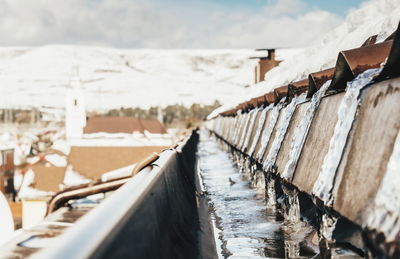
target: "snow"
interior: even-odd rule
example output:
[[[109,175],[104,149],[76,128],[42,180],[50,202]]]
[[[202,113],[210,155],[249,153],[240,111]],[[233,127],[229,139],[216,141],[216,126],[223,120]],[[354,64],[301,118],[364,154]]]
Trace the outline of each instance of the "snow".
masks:
[[[231,103],[228,103],[214,111],[209,115],[209,119],[217,115],[221,112],[234,108],[237,104],[267,93],[278,87],[306,78],[311,73],[334,67],[339,51],[356,48],[361,46],[366,39],[373,35],[378,35],[378,42],[381,42],[395,31],[398,25],[400,18],[400,0],[373,0],[365,3],[359,8],[350,12],[343,23],[332,31],[328,31],[326,35],[316,35],[316,44],[309,47],[303,51],[284,61],[278,66],[266,73],[265,81],[259,83],[247,90],[248,95],[237,96],[237,100]]]
[[[283,116],[281,121],[280,119],[277,127],[276,136],[273,141],[267,157],[263,164],[263,168],[267,171],[272,171],[275,164],[276,159],[282,143],[286,134],[290,122],[295,110],[298,103],[305,101],[306,95],[304,92],[303,94],[294,98],[286,107],[282,109],[283,114],[279,116]]]
[[[400,223],[399,219],[400,211],[400,173],[399,175],[400,167],[400,132],[399,130],[394,146],[393,151],[388,163],[386,173],[377,192],[373,205],[367,219],[367,225],[372,229],[376,229],[381,231],[385,234],[387,242],[395,242],[397,237],[400,232]]]
[[[171,134],[152,134],[148,133],[144,134],[136,133],[131,134],[125,133],[108,133],[102,132],[100,133],[84,134],[84,137],[80,139],[73,139],[69,141],[69,146],[169,146],[173,144],[173,140]]]
[[[72,166],[69,165],[66,170],[64,178],[64,183],[65,187],[76,186],[76,185],[85,184],[91,182],[91,180],[85,177],[74,171],[73,172]]]
[[[282,103],[279,103],[279,104],[273,107],[272,108],[271,114],[270,114],[267,127],[262,131],[261,136],[261,146],[256,155],[256,158],[261,161],[263,157],[269,142],[273,130],[278,119],[279,113],[282,107]],[[268,109],[271,109],[271,104],[269,107],[268,105]]]
[[[4,244],[6,242],[11,238],[13,237],[14,227],[14,223],[12,214],[9,206],[7,201],[2,192],[0,192],[0,223],[1,221],[0,228],[0,245]]]
[[[59,154],[49,154],[45,156],[45,159],[53,165],[57,167],[65,167],[67,165],[67,161],[66,157],[58,155]]]
[[[313,118],[316,111],[319,106],[321,100],[329,86],[332,80],[328,80],[312,97],[311,101],[308,106],[304,117],[301,121],[299,126],[295,130],[294,136],[292,140],[290,150],[289,159],[281,176],[288,181],[291,181],[299,158],[304,144]]]
[[[258,122],[255,134],[252,145],[249,150],[249,155],[252,156],[253,156],[253,154],[257,145],[257,144],[262,132],[262,130],[264,126],[267,115],[267,114],[273,107],[273,105],[271,103],[270,105],[265,108],[264,108],[258,121]]]
[[[367,85],[372,79],[380,73],[381,69],[371,69],[365,71],[352,81],[347,83],[347,90],[339,106],[337,113],[338,117],[332,138],[331,137],[328,151],[324,158],[320,174],[313,187],[313,194],[321,199],[327,205],[332,205],[334,201],[332,193],[336,176],[336,172],[342,157],[342,156],[351,127],[355,118],[359,103],[359,96],[361,89]]]
[[[67,141],[62,139],[58,139],[53,142],[52,149],[55,150],[59,151],[66,155],[68,155],[70,152],[70,147]]]
[[[114,170],[103,174],[101,178],[102,181],[107,181],[118,178],[131,176],[133,170],[136,165],[137,164],[133,164],[128,166]]]
[[[30,187],[32,183],[34,183],[35,174],[34,173],[30,168],[25,174],[25,175],[22,180],[18,178],[22,176],[16,174],[15,178],[17,183],[21,183],[20,188],[18,193],[18,197],[21,199],[35,199],[39,197],[44,197],[51,196],[54,194],[51,192],[47,192],[35,189],[31,187]]]
[[[143,49],[117,49],[102,47],[51,45],[33,48],[0,48],[0,91],[2,98],[0,102],[2,106],[53,107],[62,109],[65,105],[65,96],[72,76],[74,67],[78,67],[87,110],[101,110],[113,108],[139,106],[144,108],[159,105],[179,104],[190,105],[194,103],[211,104],[217,99],[223,103],[235,100],[236,96],[244,95],[248,89],[243,87],[254,83],[254,68],[257,61],[248,57],[255,56],[259,53],[251,49],[221,50],[165,50]],[[277,49],[276,53],[277,59],[284,59],[300,51],[297,49]],[[58,109],[52,109],[59,115]]]

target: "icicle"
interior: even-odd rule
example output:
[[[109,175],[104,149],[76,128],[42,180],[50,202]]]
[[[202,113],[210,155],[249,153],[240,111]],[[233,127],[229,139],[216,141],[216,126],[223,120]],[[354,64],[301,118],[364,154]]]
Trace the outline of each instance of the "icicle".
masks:
[[[322,219],[320,224],[319,239],[319,243],[320,251],[322,258],[332,258],[332,248],[335,241],[333,238],[333,233],[335,229],[337,221],[337,218],[326,214],[324,214],[323,216],[322,214]]]
[[[333,199],[332,192],[336,171],[340,162],[343,150],[345,146],[348,135],[355,117],[359,102],[358,98],[361,90],[364,87],[382,70],[380,69],[371,69],[362,73],[354,80],[347,83],[347,89],[338,110],[338,120],[335,126],[334,133],[331,139],[328,151],[326,155],[318,178],[313,187],[313,194],[317,196],[329,206],[333,204]]]
[[[385,234],[386,242],[391,242],[396,240],[396,238],[400,232],[400,130],[395,141],[393,150],[387,166],[386,173],[381,183],[375,198],[373,206],[370,211],[367,221],[367,226],[371,229],[375,229]]]
[[[298,241],[292,241],[286,240],[284,241],[285,245],[285,258],[299,258],[300,256],[300,245]]]
[[[326,214],[323,214],[320,229],[321,237],[325,239],[327,241],[331,243],[333,243],[334,242],[333,237],[333,232],[335,228],[337,222],[337,218],[334,217]]]
[[[252,157],[262,132],[263,127],[265,123],[266,117],[268,112],[272,109],[274,105],[272,104],[271,104],[265,108],[264,109],[262,112],[258,121],[256,132],[256,134],[255,134],[251,148],[249,150],[248,155]]]
[[[289,181],[292,179],[294,172],[296,166],[302,149],[308,133],[312,120],[317,109],[320,103],[321,98],[322,98],[331,82],[331,80],[329,80],[314,94],[312,98],[309,106],[304,117],[301,121],[299,126],[295,130],[294,136],[292,140],[290,153],[289,155],[289,159],[282,174],[283,178]]]
[[[265,127],[261,138],[261,146],[256,156],[257,160],[261,160],[263,157],[266,149],[270,140],[271,135],[276,123],[278,119],[280,109],[281,109],[283,104],[281,103],[280,103],[274,107],[273,108],[269,117],[268,124],[266,128]]]
[[[275,164],[276,158],[278,154],[281,144],[285,136],[288,127],[292,116],[298,103],[302,102],[306,99],[306,94],[304,92],[303,94],[299,96],[294,98],[289,105],[287,105],[282,114],[283,118],[280,122],[277,129],[277,133],[275,137],[270,150],[268,154],[267,158],[264,162],[263,167],[264,165],[264,170],[268,171],[272,170]]]
[[[276,199],[275,180],[273,177],[268,177],[266,183],[266,208],[274,211],[276,210],[276,203],[277,205]]]
[[[285,189],[285,193],[287,194],[287,200],[288,204],[286,205],[285,214],[285,218],[288,222],[292,223],[296,223],[300,221],[300,207],[298,197],[298,191],[294,189],[295,190],[291,190]]]

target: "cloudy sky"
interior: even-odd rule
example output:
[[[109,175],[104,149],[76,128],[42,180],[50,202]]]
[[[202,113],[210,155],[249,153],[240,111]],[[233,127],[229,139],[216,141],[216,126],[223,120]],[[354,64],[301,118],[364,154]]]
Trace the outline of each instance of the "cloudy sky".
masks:
[[[98,45],[127,48],[248,48],[271,47],[301,47],[313,42],[321,35],[338,25],[352,8],[356,8],[364,1],[360,0],[0,0],[0,46],[35,46],[47,44],[73,44]]]

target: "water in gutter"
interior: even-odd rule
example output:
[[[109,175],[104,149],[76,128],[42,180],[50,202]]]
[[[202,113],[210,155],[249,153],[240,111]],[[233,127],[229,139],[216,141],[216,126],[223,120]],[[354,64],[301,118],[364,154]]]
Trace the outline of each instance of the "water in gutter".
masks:
[[[218,143],[214,138],[210,138],[206,133],[202,131],[198,151],[199,164],[201,171],[201,175],[212,209],[212,213],[216,225],[214,229],[219,240],[216,244],[220,244],[220,257],[225,258],[285,258],[289,254],[293,257],[303,257],[310,258],[316,254],[315,250],[310,245],[311,236],[309,228],[297,228],[285,220],[275,211],[267,209],[265,199],[265,189],[262,195],[258,189],[256,183],[242,174],[232,161],[230,155],[219,147]],[[264,184],[260,184],[262,188],[266,188]],[[254,172],[255,167],[249,170]]]
[[[346,92],[339,106],[338,113],[338,120],[335,126],[334,132],[330,142],[328,151],[326,155],[318,178],[313,187],[313,194],[324,202],[328,206],[332,206],[334,198],[332,194],[333,186],[334,188],[335,175],[340,162],[350,129],[355,118],[359,102],[359,95],[361,90],[375,77],[380,73],[381,69],[371,69],[365,71],[352,81],[347,83]]]
[[[297,104],[304,101],[306,97],[305,92],[303,94],[294,98],[285,108],[282,115],[283,117],[278,126],[276,136],[273,141],[271,148],[268,154],[266,159],[263,164],[264,170],[268,172],[273,170],[277,156],[283,140],[285,136],[293,114],[296,108]]]
[[[292,140],[288,163],[286,165],[282,174],[282,177],[288,181],[291,181],[302,149],[306,139],[312,120],[321,100],[330,84],[332,80],[328,80],[312,97],[310,104],[307,109],[304,117],[301,121],[299,125],[295,130],[294,136]]]

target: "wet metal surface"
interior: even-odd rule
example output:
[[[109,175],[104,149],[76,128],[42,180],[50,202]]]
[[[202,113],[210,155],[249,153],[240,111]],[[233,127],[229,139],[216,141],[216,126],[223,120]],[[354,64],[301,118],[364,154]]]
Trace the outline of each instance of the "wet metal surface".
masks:
[[[220,252],[220,258],[283,258],[287,257],[310,258],[315,255],[315,248],[310,242],[313,232],[311,228],[299,222],[295,223],[289,220],[284,220],[282,216],[273,209],[268,209],[265,200],[265,186],[263,181],[259,186],[251,181],[252,177],[237,168],[232,160],[232,155],[222,149],[216,139],[209,137],[206,132],[202,132],[198,153],[201,176],[213,210],[212,214],[216,227],[217,245]],[[243,169],[243,165],[237,165]]]
[[[380,68],[382,63],[386,60],[393,44],[393,40],[389,40],[381,43],[358,48],[344,51],[340,51],[336,64],[335,71],[329,90],[342,90],[346,88],[346,83],[352,80],[366,70],[371,69]]]

